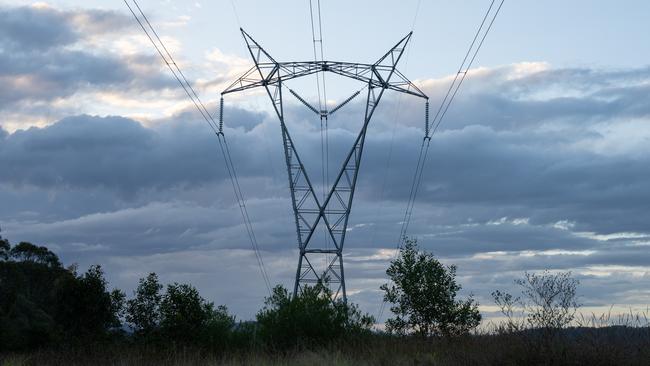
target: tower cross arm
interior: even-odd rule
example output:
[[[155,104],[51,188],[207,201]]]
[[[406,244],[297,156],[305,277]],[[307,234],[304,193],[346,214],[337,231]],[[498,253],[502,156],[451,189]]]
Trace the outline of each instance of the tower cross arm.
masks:
[[[278,62],[256,41],[241,28],[242,35],[255,66],[253,66],[221,93],[225,94],[239,92],[259,87],[278,86],[287,81],[321,72],[330,72],[345,77],[357,80],[365,84],[370,88],[377,88],[388,89],[428,99],[426,95],[402,74],[396,68],[412,35],[411,31],[373,64],[356,63],[336,61],[312,61]]]
[[[259,63],[252,67],[223,91],[222,94],[239,92],[254,88],[283,83],[289,80],[311,75],[320,72],[330,72],[348,78],[357,80],[363,83],[368,84],[375,88],[384,88],[428,99],[423,92],[400,72],[395,69],[390,80],[385,83],[376,75],[386,67],[368,64],[333,61],[300,61],[298,62],[275,62]]]

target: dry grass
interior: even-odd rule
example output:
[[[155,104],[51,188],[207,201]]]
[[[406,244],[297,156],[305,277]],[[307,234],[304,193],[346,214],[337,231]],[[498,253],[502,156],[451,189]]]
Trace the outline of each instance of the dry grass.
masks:
[[[450,339],[428,339],[400,338],[377,335],[329,345],[315,349],[286,352],[273,352],[257,347],[245,351],[211,352],[189,348],[148,348],[126,344],[96,346],[90,349],[42,350],[24,354],[0,355],[0,366],[60,365],[127,366],[180,366],[251,365],[270,366],[293,365],[317,366],[322,365],[384,365],[388,366],[425,365],[445,366],[450,365],[525,365],[529,366],[538,365],[650,365],[650,324],[647,312],[613,316],[608,314],[579,317],[575,322],[575,327],[556,331],[524,328],[524,322],[518,322],[515,328],[494,324],[483,327],[481,331],[465,337]]]

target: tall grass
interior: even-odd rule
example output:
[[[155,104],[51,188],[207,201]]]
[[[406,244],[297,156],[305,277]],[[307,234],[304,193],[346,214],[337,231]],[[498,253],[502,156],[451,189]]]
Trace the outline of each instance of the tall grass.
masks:
[[[275,365],[396,365],[434,365],[438,366],[461,365],[650,365],[650,328],[649,313],[646,308],[643,312],[612,315],[611,310],[604,314],[579,315],[570,327],[563,329],[534,329],[527,326],[524,318],[513,318],[510,322],[488,323],[473,333],[462,337],[425,339],[409,337],[395,337],[378,333],[345,342],[336,342],[306,349],[297,349],[280,352],[267,350],[261,346],[218,352],[190,347],[148,347],[126,342],[65,349],[44,349],[22,354],[0,355],[0,366],[28,366],[35,365],[152,366]]]

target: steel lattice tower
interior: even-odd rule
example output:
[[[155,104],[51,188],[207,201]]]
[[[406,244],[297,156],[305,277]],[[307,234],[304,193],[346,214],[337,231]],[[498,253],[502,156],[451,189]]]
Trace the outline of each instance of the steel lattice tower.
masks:
[[[335,297],[342,296],[343,300],[347,301],[343,261],[343,251],[348,222],[355,191],[368,125],[385,91],[391,90],[427,99],[426,95],[402,74],[396,68],[413,33],[408,34],[373,64],[327,61],[287,62],[277,62],[248,34],[242,29],[242,34],[254,63],[253,67],[221,93],[226,94],[261,87],[267,91],[280,123],[298,242],[299,256],[294,288],[294,296],[303,286],[327,280],[329,284],[336,285]],[[323,199],[319,199],[286,125],[283,107],[283,82],[314,74],[319,72],[329,72],[361,82],[367,87],[364,118],[361,128],[341,167]],[[357,93],[329,111],[317,110],[295,93],[291,91],[303,104],[323,118],[341,108],[359,93]],[[323,229],[333,247],[317,242],[315,233]],[[327,259],[327,264],[322,272],[313,264],[322,257]]]

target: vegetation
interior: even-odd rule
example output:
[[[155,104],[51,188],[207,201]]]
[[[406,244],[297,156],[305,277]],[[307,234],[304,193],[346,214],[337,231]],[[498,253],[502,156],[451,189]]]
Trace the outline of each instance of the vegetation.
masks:
[[[46,248],[23,242],[13,247],[0,236],[0,365],[202,365],[241,364],[277,365],[295,364],[314,365],[451,365],[466,364],[487,365],[552,364],[629,365],[644,364],[650,357],[650,330],[647,313],[616,319],[605,317],[578,317],[576,296],[578,283],[569,273],[525,273],[523,278],[515,282],[522,290],[518,297],[498,290],[492,294],[508,321],[476,328],[480,320],[477,303],[470,297],[459,300],[454,266],[443,266],[433,255],[420,250],[415,241],[408,241],[387,271],[393,283],[381,286],[395,316],[387,322],[389,333],[371,330],[375,319],[360,311],[357,306],[334,298],[325,283],[307,287],[295,298],[282,285],[275,288],[253,322],[237,322],[225,306],[217,306],[201,297],[197,289],[188,284],[173,283],[163,287],[155,273],[142,278],[130,299],[121,290],[110,290],[100,266],[92,266],[82,274],[73,265],[65,269],[56,254]]]
[[[456,266],[445,266],[441,263],[430,253],[420,251],[415,240],[406,240],[405,244],[400,250],[399,256],[391,264],[386,272],[393,283],[380,286],[385,293],[384,301],[394,304],[390,309],[396,316],[386,322],[387,331],[402,335],[412,332],[421,337],[440,336],[456,336],[465,334],[479,325],[481,318],[478,308],[478,303],[470,297],[465,300],[457,300],[457,294],[461,287],[455,280]]]
[[[552,331],[566,327],[574,320],[579,306],[577,302],[577,289],[579,281],[571,277],[571,272],[560,272],[553,274],[548,271],[538,274],[525,272],[524,277],[514,281],[521,289],[521,296],[515,297],[509,293],[496,290],[492,294],[494,300],[507,320],[507,326],[510,331],[522,329],[527,326]],[[518,323],[514,316],[515,308],[521,309],[527,324]]]
[[[62,341],[73,343],[81,340],[85,342],[98,340],[107,337],[119,324],[119,314],[123,306],[124,296],[119,290],[109,292],[101,267],[93,266],[80,276],[73,267],[67,269],[63,268],[57,256],[46,248],[23,242],[11,248],[3,242],[3,259],[0,263],[0,347],[7,349],[27,349]]]
[[[132,299],[127,301],[125,320],[133,332],[134,339],[147,343],[162,343],[171,341],[175,344],[183,344],[187,345],[198,344],[210,345],[212,347],[223,347],[228,336],[235,323],[234,317],[229,314],[226,306],[215,306],[201,297],[197,289],[190,285],[174,283],[167,286],[166,292],[162,293],[163,286],[159,282],[156,273],[151,273],[145,278],[141,279]]]
[[[306,286],[297,297],[291,297],[286,289],[281,286],[274,287],[272,296],[266,299],[265,306],[257,315],[257,321],[261,338],[265,344],[282,349],[311,347],[330,343],[335,341],[367,335],[374,323],[374,318],[366,314],[361,313],[356,305],[347,305],[340,299],[332,300],[333,295],[328,287],[320,283],[313,287]]]

